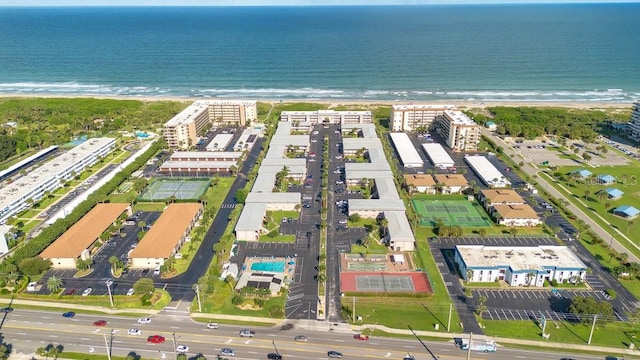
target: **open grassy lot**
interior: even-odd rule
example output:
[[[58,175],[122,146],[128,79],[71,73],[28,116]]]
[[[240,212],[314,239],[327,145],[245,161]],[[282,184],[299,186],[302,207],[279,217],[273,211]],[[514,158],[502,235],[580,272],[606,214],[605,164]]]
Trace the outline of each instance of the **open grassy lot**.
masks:
[[[64,288],[59,294],[49,295],[40,295],[24,293],[16,294],[11,295],[19,299],[45,301],[48,299],[57,303],[68,303],[71,310],[74,304],[93,306],[99,306],[107,308],[111,308],[109,297],[107,295],[97,296],[92,295],[88,296],[64,296],[65,290]],[[114,307],[117,309],[144,309],[145,307],[141,305],[140,295],[128,296],[115,295],[114,297]],[[167,306],[171,299],[168,293],[164,290],[156,289],[153,305],[145,308],[159,310]]]
[[[214,286],[213,294],[203,299],[202,308],[202,313],[219,313],[231,315],[248,316],[272,318],[283,318],[286,299],[284,295],[273,297],[265,301],[262,307],[250,309],[248,306],[242,306],[251,301],[246,301],[242,304],[237,306],[232,303],[233,295],[232,287],[234,283],[227,283],[222,280],[216,280]],[[197,303],[194,303],[197,310]]]
[[[597,323],[593,335],[591,344],[596,345],[627,348],[631,342],[637,347],[640,343],[640,324],[612,322],[608,323]],[[520,339],[541,340],[541,329],[538,324],[532,321],[508,321],[484,320],[480,322],[484,325],[485,335]],[[580,344],[586,344],[588,340],[591,327],[591,323],[583,323],[553,322],[549,321],[546,326],[545,332],[550,334],[549,342],[571,343]]]

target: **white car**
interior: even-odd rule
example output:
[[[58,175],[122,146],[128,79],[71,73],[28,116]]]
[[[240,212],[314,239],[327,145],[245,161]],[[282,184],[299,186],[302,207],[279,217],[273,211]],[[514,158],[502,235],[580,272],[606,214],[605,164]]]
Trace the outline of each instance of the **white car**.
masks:
[[[185,345],[178,345],[176,349],[176,352],[179,353],[187,353],[189,351],[189,347]]]
[[[221,326],[217,323],[213,322],[209,322],[206,327],[209,329],[217,329]]]
[[[139,318],[138,320],[138,324],[149,324],[151,321],[151,319],[149,318]]]
[[[91,294],[92,290],[92,288],[88,287],[90,288],[87,288],[83,291],[82,296],[89,296],[87,295]]]
[[[235,351],[229,348],[222,348],[220,352],[221,355],[226,356],[230,356],[235,357]]]
[[[134,328],[132,328],[128,330],[128,335],[133,335],[138,336],[142,334],[142,331],[140,329]]]
[[[135,292],[133,288],[129,288],[126,294],[127,296],[131,296],[134,295]]]

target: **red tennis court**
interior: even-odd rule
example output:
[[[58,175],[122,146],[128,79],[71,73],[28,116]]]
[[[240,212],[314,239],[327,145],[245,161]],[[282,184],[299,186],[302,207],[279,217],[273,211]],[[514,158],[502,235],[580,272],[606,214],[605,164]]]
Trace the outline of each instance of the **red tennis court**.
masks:
[[[423,272],[405,272],[401,273],[381,272],[341,272],[340,276],[341,284],[341,292],[404,292],[431,293],[432,291],[427,274]]]

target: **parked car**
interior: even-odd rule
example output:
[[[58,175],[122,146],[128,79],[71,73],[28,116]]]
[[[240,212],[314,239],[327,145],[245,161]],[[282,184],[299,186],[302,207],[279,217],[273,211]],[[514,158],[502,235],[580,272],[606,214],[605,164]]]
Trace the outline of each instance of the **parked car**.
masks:
[[[93,323],[94,326],[103,327],[107,325],[107,321],[103,320],[98,320]]]
[[[73,318],[75,316],[75,312],[71,311],[69,311],[64,313],[61,315],[65,318]]]
[[[242,337],[254,337],[255,333],[254,331],[245,329],[239,332],[239,335]]]
[[[182,353],[183,354],[188,352],[189,351],[189,347],[185,345],[178,345],[176,349],[177,354],[178,353]]]
[[[142,331],[140,329],[134,328],[132,328],[128,330],[128,335],[133,335],[137,336],[142,334]]]
[[[161,344],[165,342],[165,337],[158,335],[152,335],[147,338],[147,342],[150,343],[157,344]]]
[[[335,351],[328,351],[327,354],[328,357],[331,358],[337,358],[341,359],[343,355],[342,354],[342,353]]]
[[[127,296],[131,296],[134,295],[135,292],[133,288],[129,288],[126,294]]]
[[[268,359],[271,360],[282,360],[282,356],[280,354],[274,353],[268,353],[267,356]]]
[[[92,288],[90,287],[88,288],[87,288],[83,291],[82,296],[87,296],[91,294],[92,290]]]
[[[74,295],[77,291],[77,288],[72,288],[68,290],[65,294],[65,295],[70,296]]]
[[[151,321],[151,319],[146,317],[142,318],[139,318],[138,320],[138,324],[149,324]]]
[[[209,322],[206,327],[210,329],[217,329],[221,326],[217,323],[213,322]]]
[[[309,339],[305,336],[303,335],[299,335],[295,337],[294,340],[300,342],[307,342],[308,340]]]
[[[220,352],[220,354],[226,356],[230,356],[234,357],[235,355],[235,351],[229,348],[222,348]]]

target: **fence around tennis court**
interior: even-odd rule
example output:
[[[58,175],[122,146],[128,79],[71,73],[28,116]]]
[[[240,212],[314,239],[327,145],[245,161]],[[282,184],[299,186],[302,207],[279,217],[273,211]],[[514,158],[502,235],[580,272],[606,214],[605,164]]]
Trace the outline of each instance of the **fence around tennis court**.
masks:
[[[157,179],[147,186],[147,187],[137,199],[141,201],[160,201],[175,197],[176,200],[180,200],[197,201],[206,191],[209,184],[209,180],[170,179],[172,180],[162,179]]]

